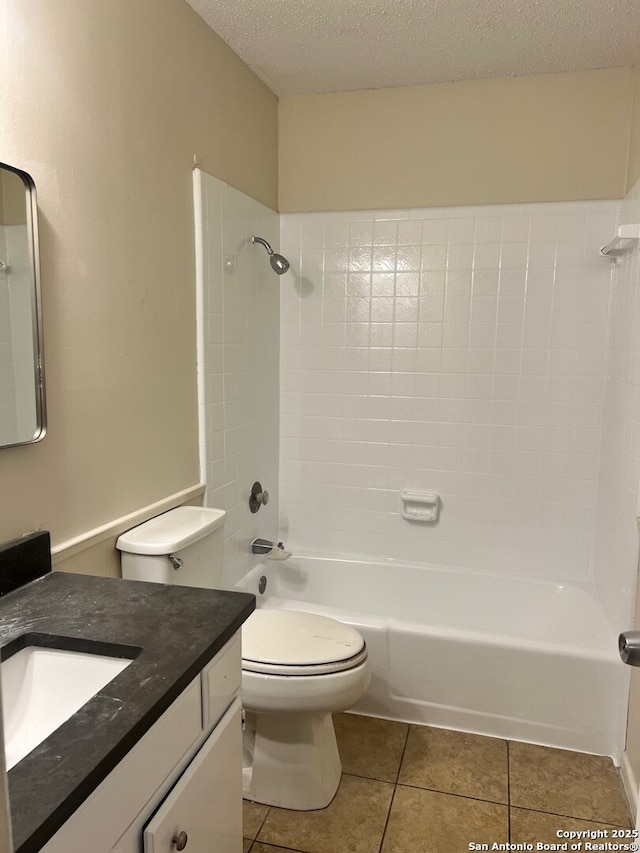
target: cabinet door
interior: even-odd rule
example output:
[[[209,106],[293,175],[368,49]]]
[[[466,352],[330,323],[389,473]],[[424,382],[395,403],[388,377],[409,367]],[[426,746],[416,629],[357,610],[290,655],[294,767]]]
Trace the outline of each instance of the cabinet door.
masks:
[[[179,846],[175,840],[186,834],[186,845],[180,848],[189,853],[240,853],[242,846],[242,796],[241,711],[240,700],[236,699],[221,720],[143,831],[144,853],[174,853]]]
[[[42,849],[40,853],[106,853],[118,842],[115,848],[120,853],[120,839],[124,830],[134,822],[143,810],[146,818],[170,786],[166,781],[177,778],[186,758],[193,754],[202,735],[200,677],[198,676],[166,711]],[[137,823],[137,853],[141,852],[140,830],[142,823]],[[159,788],[163,789],[149,806],[149,800]],[[128,853],[128,848],[123,848],[122,853]]]

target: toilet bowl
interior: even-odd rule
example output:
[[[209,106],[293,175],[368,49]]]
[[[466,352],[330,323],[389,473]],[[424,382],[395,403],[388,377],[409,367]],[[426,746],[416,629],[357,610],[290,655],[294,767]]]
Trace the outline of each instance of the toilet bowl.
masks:
[[[368,687],[370,677],[364,640],[356,630],[335,620],[312,613],[262,608],[251,615],[242,627],[242,700],[244,711],[243,752],[243,796],[257,802],[297,810],[323,809],[334,797],[341,777],[341,766],[331,714],[349,709],[358,701]],[[123,578],[208,588],[223,588],[222,566],[224,510],[185,506],[169,511],[121,535],[116,544],[120,552]]]
[[[335,620],[311,613],[286,610],[261,609],[254,612],[243,627],[242,699],[245,710],[245,726],[243,756],[243,788],[245,797],[258,802],[291,809],[306,810],[324,808],[332,800],[340,781],[341,766],[331,714],[351,708],[361,697],[369,684],[366,644],[357,631]]]

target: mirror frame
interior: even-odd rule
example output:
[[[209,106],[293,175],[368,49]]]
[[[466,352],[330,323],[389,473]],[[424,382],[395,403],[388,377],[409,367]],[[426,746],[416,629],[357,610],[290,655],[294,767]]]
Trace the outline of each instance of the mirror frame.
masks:
[[[44,362],[44,352],[39,251],[38,218],[36,190],[35,182],[29,173],[8,164],[0,162],[0,167],[17,175],[22,181],[25,187],[25,198],[28,251],[32,274],[32,300],[31,323],[34,358],[34,387],[36,418],[36,430],[33,437],[28,440],[9,444],[0,444],[0,449],[27,445],[42,441],[47,431],[45,385]]]

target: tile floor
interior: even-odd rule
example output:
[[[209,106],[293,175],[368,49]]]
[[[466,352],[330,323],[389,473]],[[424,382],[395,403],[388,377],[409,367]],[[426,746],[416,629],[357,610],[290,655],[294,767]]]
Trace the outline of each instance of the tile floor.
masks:
[[[299,853],[464,853],[474,844],[512,843],[559,844],[557,830],[608,830],[633,826],[618,772],[607,758],[348,714],[335,716],[336,732],[343,764],[343,775],[336,797],[326,809],[310,812],[296,812],[244,802],[244,853],[276,853],[290,850]],[[599,836],[606,841],[616,841],[610,836]]]

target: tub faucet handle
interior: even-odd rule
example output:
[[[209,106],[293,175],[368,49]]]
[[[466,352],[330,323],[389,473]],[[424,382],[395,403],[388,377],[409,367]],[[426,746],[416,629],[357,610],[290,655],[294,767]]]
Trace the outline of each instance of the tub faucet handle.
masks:
[[[261,483],[257,481],[252,486],[249,501],[250,511],[253,513],[257,513],[261,506],[266,506],[269,500],[269,492],[263,489]]]

